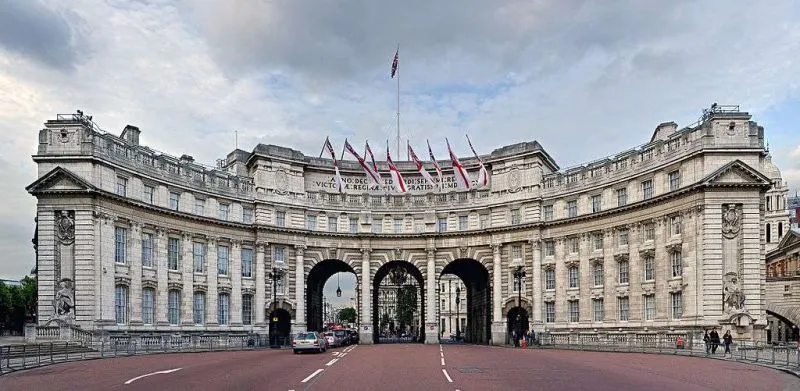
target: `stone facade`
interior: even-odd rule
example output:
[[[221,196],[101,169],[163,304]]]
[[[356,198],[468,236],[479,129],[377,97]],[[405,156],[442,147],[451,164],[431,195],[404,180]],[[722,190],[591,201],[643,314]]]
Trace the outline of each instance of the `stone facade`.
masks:
[[[774,343],[784,343],[795,341],[800,335],[800,286],[800,231],[790,230],[781,240],[777,247],[766,255],[766,303],[768,327],[767,341]]]
[[[270,322],[288,321],[295,332],[321,322],[321,282],[340,270],[357,275],[361,342],[371,342],[377,322],[377,289],[389,267],[402,266],[420,285],[426,342],[435,343],[440,333],[441,276],[453,274],[464,280],[468,341],[499,344],[506,340],[509,313],[525,313],[534,330],[689,330],[722,325],[734,328],[738,339],[763,339],[766,322],[764,292],[765,223],[789,217],[765,212],[765,200],[779,180],[765,148],[763,129],[735,106],[711,106],[694,125],[680,129],[675,123],[660,124],[645,145],[574,168],[562,169],[535,140],[499,148],[481,157],[490,173],[490,186],[473,191],[457,191],[450,163],[443,161],[442,191],[426,184],[412,162],[397,162],[410,190],[405,196],[394,193],[389,186],[369,186],[356,161],[339,162],[346,189],[341,194],[334,191],[332,162],[280,146],[258,144],[252,152],[234,150],[214,168],[198,165],[190,156],[172,157],[138,144],[140,129],[128,125],[119,137],[100,130],[84,115],[59,115],[40,131],[37,155],[39,178],[26,189],[37,198],[40,322],[71,322],[83,328],[119,332],[265,332]],[[479,161],[469,157],[461,161],[474,175]],[[513,276],[518,266],[527,272],[519,287]],[[283,270],[280,280],[271,276]]]

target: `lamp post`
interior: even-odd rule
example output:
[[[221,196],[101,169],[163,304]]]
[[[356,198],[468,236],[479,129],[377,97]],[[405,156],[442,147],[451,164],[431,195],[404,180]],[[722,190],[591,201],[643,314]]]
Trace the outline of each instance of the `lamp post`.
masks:
[[[281,268],[273,266],[272,270],[268,276],[272,281],[273,289],[273,312],[271,315],[270,340],[270,346],[274,348],[281,346],[277,340],[276,330],[277,326],[277,316],[274,316],[275,312],[277,308],[277,282],[282,279],[286,272]]]
[[[460,286],[457,286],[456,291],[456,297],[455,299],[457,312],[456,323],[456,340],[457,342],[460,338],[460,304],[461,300],[460,297],[461,289],[460,291]]]
[[[526,275],[523,265],[519,265],[514,269],[513,276],[517,284],[518,296],[517,306],[518,308],[516,316],[516,327],[517,335],[521,334],[521,300],[522,280]]]

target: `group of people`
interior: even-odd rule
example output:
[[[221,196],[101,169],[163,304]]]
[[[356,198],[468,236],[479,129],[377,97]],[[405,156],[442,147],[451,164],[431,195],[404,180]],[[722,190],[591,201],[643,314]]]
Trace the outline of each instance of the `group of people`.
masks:
[[[526,346],[531,346],[537,343],[535,330],[530,329],[522,333],[513,329],[511,337],[513,341],[515,347],[520,347],[523,340],[525,341]]]
[[[720,337],[715,326],[710,333],[706,329],[703,339],[705,343],[706,349],[706,355],[712,354],[716,354],[716,351],[720,344]],[[724,355],[731,353],[730,347],[733,339],[730,330],[726,330],[726,331],[722,338],[722,343],[724,346]]]

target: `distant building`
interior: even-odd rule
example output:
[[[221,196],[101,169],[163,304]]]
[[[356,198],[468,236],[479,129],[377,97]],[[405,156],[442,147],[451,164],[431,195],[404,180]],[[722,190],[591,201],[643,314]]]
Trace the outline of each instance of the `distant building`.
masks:
[[[790,225],[792,229],[800,229],[800,197],[796,191],[794,198],[793,196],[787,199],[788,208],[790,212]]]
[[[17,280],[0,279],[0,283],[1,283],[8,286],[21,286],[21,282]]]

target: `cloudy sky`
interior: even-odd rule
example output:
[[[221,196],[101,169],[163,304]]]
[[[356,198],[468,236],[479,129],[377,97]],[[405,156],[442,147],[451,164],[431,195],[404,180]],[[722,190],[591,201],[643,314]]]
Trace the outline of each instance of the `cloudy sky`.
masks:
[[[173,155],[189,154],[209,165],[234,148],[234,130],[239,132],[239,147],[250,150],[258,143],[275,143],[316,155],[326,135],[339,147],[345,137],[381,143],[394,135],[396,86],[388,74],[391,58],[400,43],[402,133],[420,148],[429,137],[442,157],[446,135],[465,156],[468,150],[463,135],[467,131],[481,152],[520,141],[538,140],[563,167],[590,161],[648,141],[657,123],[673,120],[684,126],[696,121],[702,109],[714,102],[740,105],[765,127],[772,155],[795,193],[800,183],[800,77],[800,3],[793,1],[644,1],[440,0],[436,1],[318,0],[104,0],[0,0],[0,188],[5,200],[0,207],[0,278],[19,278],[34,265],[31,244],[35,202],[23,189],[37,178],[30,156],[35,152],[37,133],[44,121],[81,108],[105,129],[117,133],[128,123],[142,128],[142,143]]]

